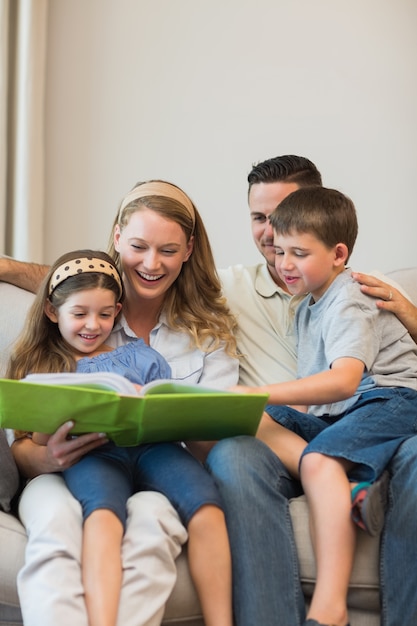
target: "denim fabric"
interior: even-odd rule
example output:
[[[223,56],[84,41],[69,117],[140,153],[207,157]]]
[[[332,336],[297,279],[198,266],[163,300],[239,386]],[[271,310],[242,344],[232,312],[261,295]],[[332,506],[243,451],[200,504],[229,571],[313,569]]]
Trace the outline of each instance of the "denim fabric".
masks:
[[[245,436],[218,442],[207,458],[207,467],[214,477],[223,499],[231,546],[233,566],[233,595],[236,626],[252,626],[256,624],[275,626],[278,622],[286,626],[300,626],[304,619],[304,603],[299,577],[298,562],[289,512],[288,500],[302,493],[300,484],[289,476],[279,459],[260,441]],[[388,466],[391,474],[389,507],[381,542],[381,562],[380,566],[382,602],[381,613],[381,626],[417,626],[416,566],[417,560],[416,526],[417,522],[417,435],[402,443]]]
[[[317,452],[328,456],[345,458],[358,465],[348,474],[351,479],[357,481],[373,481],[380,476],[401,444],[407,439],[417,434],[417,392],[408,388],[378,388],[362,394],[353,406],[337,418],[320,418],[310,414],[301,413],[288,407],[274,406],[267,407],[267,411],[275,421],[296,432],[306,440],[310,442],[303,454]]]
[[[113,511],[126,527],[127,512],[126,504],[129,497],[139,491],[156,491],[165,495],[177,511],[185,527],[197,510],[206,504],[212,504],[222,508],[220,496],[212,478],[204,468],[187,450],[175,443],[163,443],[143,445],[132,447],[118,447],[110,442],[88,454],[77,463],[63,473],[66,484],[76,499],[81,503],[84,520],[96,509],[105,508]]]
[[[218,442],[211,451],[207,460],[207,466],[214,478],[222,497],[231,546],[233,570],[233,601],[236,626],[276,626],[280,624],[287,626],[299,626],[303,623],[305,615],[304,599],[300,583],[297,554],[289,511],[289,499],[301,495],[300,483],[292,479],[276,455],[265,445],[257,439],[249,437],[237,437]]]
[[[381,626],[415,626],[417,622],[417,577],[416,573],[417,561],[417,436],[409,439],[400,446],[389,466],[391,476],[389,506],[385,521],[385,525],[381,542],[381,557],[380,566],[382,605]]]

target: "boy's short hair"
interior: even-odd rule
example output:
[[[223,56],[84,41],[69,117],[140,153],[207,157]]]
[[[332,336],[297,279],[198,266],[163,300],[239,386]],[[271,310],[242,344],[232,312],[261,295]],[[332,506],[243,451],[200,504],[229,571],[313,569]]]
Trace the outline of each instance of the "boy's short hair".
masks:
[[[305,187],[294,191],[282,200],[270,217],[270,221],[274,231],[284,235],[295,233],[310,233],[331,249],[338,243],[343,243],[347,246],[349,256],[351,255],[356,239],[358,231],[358,225],[355,207],[351,199],[339,191],[322,187]]]
[[[249,192],[253,184],[282,182],[289,183],[297,183],[299,187],[312,186],[322,186],[322,178],[320,173],[314,163],[305,157],[294,155],[282,155],[264,161],[254,165],[248,176]]]

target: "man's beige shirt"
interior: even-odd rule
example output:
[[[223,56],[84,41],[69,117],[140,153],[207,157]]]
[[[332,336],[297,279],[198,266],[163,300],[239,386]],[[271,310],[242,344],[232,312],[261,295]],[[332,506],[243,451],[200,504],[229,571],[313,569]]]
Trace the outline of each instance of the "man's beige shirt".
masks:
[[[237,338],[239,351],[241,355],[239,383],[244,385],[257,386],[295,379],[296,371],[296,349],[294,331],[294,316],[296,308],[302,298],[291,296],[276,285],[268,271],[266,263],[250,267],[236,265],[218,271],[229,307],[236,317],[239,328]]]

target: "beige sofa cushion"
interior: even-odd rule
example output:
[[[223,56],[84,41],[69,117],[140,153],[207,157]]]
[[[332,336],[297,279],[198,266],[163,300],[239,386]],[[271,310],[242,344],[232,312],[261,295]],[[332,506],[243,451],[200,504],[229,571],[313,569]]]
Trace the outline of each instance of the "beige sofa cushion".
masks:
[[[348,602],[350,607],[361,609],[379,611],[379,605],[379,537],[371,537],[363,531],[358,531],[355,561],[350,584]],[[313,590],[316,573],[316,569],[313,550],[310,538],[310,534],[306,532],[309,527],[309,514],[305,495],[301,496],[290,501],[290,510],[297,549],[303,590],[307,597],[311,597]]]
[[[6,368],[12,345],[23,328],[28,310],[35,296],[31,293],[4,282],[0,282],[0,377],[5,375]]]
[[[23,565],[26,542],[26,533],[21,523],[11,514],[0,512],[0,582],[0,605],[4,604],[13,607],[19,607],[15,576]]]
[[[0,376],[4,376],[6,369],[11,347],[17,336],[23,327],[27,312],[30,305],[34,298],[33,294],[0,281]],[[10,452],[4,431],[0,429],[0,509],[4,511],[10,511],[10,501],[15,494],[18,488],[18,473]]]

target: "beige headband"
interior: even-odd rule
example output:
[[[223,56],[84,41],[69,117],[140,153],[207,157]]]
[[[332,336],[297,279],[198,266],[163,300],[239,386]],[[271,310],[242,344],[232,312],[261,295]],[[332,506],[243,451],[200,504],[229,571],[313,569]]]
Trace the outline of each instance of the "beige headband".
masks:
[[[90,257],[83,257],[68,261],[57,268],[50,280],[48,292],[50,296],[57,286],[68,278],[83,273],[99,273],[108,275],[114,278],[119,287],[119,298],[122,294],[123,290],[121,280],[118,272],[113,265],[102,259]]]
[[[176,200],[177,201],[187,208],[188,211],[193,223],[193,230],[195,223],[195,210],[191,201],[185,193],[180,189],[172,184],[161,181],[151,181],[138,185],[127,194],[123,200],[120,207],[118,217],[120,222],[124,209],[131,203],[147,196],[159,196]]]

